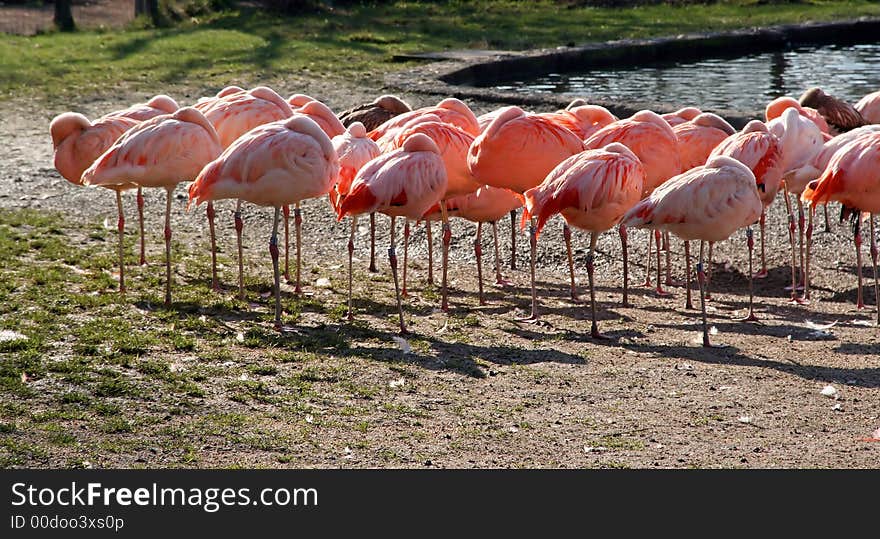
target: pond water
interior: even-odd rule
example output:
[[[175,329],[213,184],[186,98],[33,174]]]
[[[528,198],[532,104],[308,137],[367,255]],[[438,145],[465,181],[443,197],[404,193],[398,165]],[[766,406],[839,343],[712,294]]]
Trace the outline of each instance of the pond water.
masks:
[[[678,106],[695,105],[705,109],[717,108],[747,111],[762,111],[766,103],[776,97],[787,95],[797,98],[806,88],[819,85],[827,92],[854,103],[866,94],[880,89],[880,43],[842,46],[808,46],[773,52],[752,54],[734,58],[715,58],[689,62],[646,65],[628,69],[600,70],[548,74],[531,80],[512,81],[494,85],[499,90],[527,93],[567,93],[622,102],[660,102]]]

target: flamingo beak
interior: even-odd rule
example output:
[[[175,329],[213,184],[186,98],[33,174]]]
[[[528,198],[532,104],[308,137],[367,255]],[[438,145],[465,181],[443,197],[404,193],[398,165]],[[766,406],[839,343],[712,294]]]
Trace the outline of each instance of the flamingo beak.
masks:
[[[759,183],[758,185],[757,183],[757,188],[762,192],[766,192],[765,184],[761,183]]]

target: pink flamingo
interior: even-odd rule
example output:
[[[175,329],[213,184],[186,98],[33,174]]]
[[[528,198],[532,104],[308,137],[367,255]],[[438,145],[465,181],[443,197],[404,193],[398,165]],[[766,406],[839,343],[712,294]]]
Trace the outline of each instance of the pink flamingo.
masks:
[[[743,130],[728,137],[712,150],[710,157],[722,155],[734,158],[747,166],[755,175],[757,183],[763,185],[763,189],[759,192],[765,210],[761,212],[760,223],[760,238],[761,268],[752,278],[766,278],[768,274],[765,250],[765,221],[766,207],[770,205],[775,198],[781,184],[782,173],[781,152],[779,141],[776,136],[770,133],[764,123],[754,119],[746,125]],[[751,261],[753,242],[748,242]],[[750,313],[750,319],[754,317],[754,313]]]
[[[568,129],[584,140],[603,127],[618,120],[619,119],[603,107],[595,105],[583,105],[551,113],[541,113],[537,115],[543,117],[560,126]]]
[[[869,94],[860,99],[855,106],[856,110],[860,113],[864,120],[869,124],[880,124],[880,90]]]
[[[506,189],[488,186],[483,186],[472,193],[450,198],[445,201],[448,217],[459,217],[477,224],[474,248],[477,265],[478,297],[480,306],[486,304],[483,292],[482,265],[482,224],[487,223],[492,223],[495,258],[496,286],[502,286],[506,283],[501,272],[500,254],[496,221],[523,205],[522,195]],[[428,210],[424,217],[426,221],[442,219],[442,214],[439,203]]]
[[[786,96],[773,99],[765,108],[765,121],[768,122],[780,118],[785,110],[792,108],[796,110],[798,114],[812,121],[819,129],[823,134],[830,138],[830,129],[828,124],[824,117],[814,108],[802,106],[798,101],[793,98]]]
[[[677,138],[673,130],[663,118],[651,111],[643,110],[628,118],[609,124],[592,135],[584,143],[587,149],[597,149],[614,142],[619,142],[630,148],[645,166],[646,175],[643,196],[650,194],[654,189],[672,177],[680,173],[682,169]],[[623,304],[628,305],[628,278],[627,231],[625,226],[619,229],[624,259],[624,281]],[[660,230],[655,230],[655,238],[657,242],[657,279],[656,294],[663,296],[667,295],[660,282]],[[649,233],[648,259],[644,286],[650,286],[650,275],[651,237]],[[667,247],[667,285],[672,284],[669,266],[669,251]]]
[[[584,146],[580,139],[569,130],[561,127],[540,116],[527,114],[517,107],[508,107],[501,112],[484,131],[472,143],[468,157],[468,166],[475,179],[481,183],[495,187],[506,188],[518,193],[522,193],[540,184],[555,166],[569,157],[582,151]],[[532,299],[531,314],[526,320],[538,320],[537,295],[535,283],[535,269],[537,246],[537,227],[533,217],[530,228],[530,274]]]
[[[337,115],[344,126],[348,126],[355,122],[361,122],[368,132],[373,130],[389,120],[404,113],[412,111],[411,105],[394,95],[382,95],[369,103],[356,106]],[[369,271],[376,272],[375,243],[375,213],[370,213],[370,254]],[[429,256],[429,263],[432,261]]]
[[[294,115],[302,115],[308,117],[317,123],[322,130],[331,138],[344,134],[346,129],[330,108],[325,104],[309,96],[301,94],[294,94],[287,100],[291,107]],[[302,218],[301,209],[298,202],[294,208],[295,237],[296,245],[296,276],[295,281],[291,279],[289,271],[289,253],[290,249],[289,232],[290,209],[288,205],[283,206],[283,217],[285,241],[285,253],[283,274],[286,281],[295,283],[295,293],[299,295],[302,291],[301,286],[301,250]]]
[[[509,265],[511,270],[516,270],[516,240],[517,224],[516,209],[512,209],[510,213],[510,261]],[[500,107],[477,117],[480,133],[484,132],[490,123],[507,108],[505,107]],[[574,106],[586,105],[586,101],[577,97],[569,105],[566,110],[570,110]],[[430,220],[426,223],[430,232],[431,223]]]
[[[857,308],[864,308],[862,292],[862,283],[861,236],[860,229],[863,211],[869,214],[871,244],[870,249],[873,266],[875,286],[875,298],[879,298],[877,260],[878,253],[875,237],[873,215],[880,210],[880,133],[867,133],[856,138],[839,149],[830,160],[821,177],[811,182],[802,195],[803,200],[813,205],[836,201],[843,205],[842,219],[849,215],[853,218],[854,243],[856,247],[858,280]],[[880,325],[880,304],[878,304],[878,325]]]
[[[692,120],[702,113],[701,109],[694,107],[684,107],[674,112],[662,114],[661,116],[672,128],[682,123]]]
[[[224,89],[217,98],[199,103],[195,107],[204,113],[217,132],[223,149],[230,147],[235,141],[255,127],[268,123],[289,118],[292,114],[291,108],[283,98],[270,88],[260,86],[247,91],[231,87]],[[239,271],[239,296],[242,301],[245,297],[244,287],[242,237],[243,223],[241,212],[241,201],[238,200],[234,216],[236,233]],[[216,265],[216,246],[214,221],[215,213],[213,201],[209,199],[206,211],[208,217],[212,259],[212,287],[216,292],[220,289]]]
[[[140,103],[132,105],[128,108],[106,114],[105,117],[110,116],[118,116],[130,118],[139,122],[147,120],[159,115],[175,113],[180,107],[177,102],[169,96],[162,94],[158,94],[145,103]],[[146,265],[145,250],[145,241],[143,211],[144,205],[144,199],[142,193],[142,188],[138,187],[136,198],[139,219],[140,249],[139,264]]]
[[[783,193],[789,217],[789,237],[791,245],[791,264],[792,276],[791,303],[806,304],[806,299],[798,297],[796,271],[797,261],[794,238],[795,220],[799,233],[800,265],[801,280],[805,279],[804,235],[805,225],[803,206],[800,195],[806,186],[807,179],[796,174],[797,170],[809,164],[821,150],[825,139],[815,123],[799,114],[794,107],[784,110],[781,116],[767,123],[767,129],[779,139],[782,156],[783,179],[786,192],[795,195],[798,207],[798,214],[795,218],[790,200],[785,192]]]
[[[50,124],[50,132],[53,140],[54,154],[54,166],[61,176],[75,185],[82,185],[82,175],[117,139],[129,130],[136,126],[139,122],[130,118],[111,116],[102,118],[93,123],[80,113],[67,112],[55,117]],[[110,186],[116,193],[118,219],[117,226],[119,238],[119,289],[121,293],[125,291],[123,245],[125,223],[121,195],[122,190],[137,187],[132,184]]]
[[[706,165],[694,168],[669,180],[628,211],[623,219],[624,225],[644,228],[665,229],[686,241],[701,240],[699,260],[697,271],[700,290],[703,332],[703,346],[710,346],[706,316],[704,287],[705,277],[703,270],[703,247],[705,241],[715,242],[725,239],[738,229],[753,223],[759,218],[762,208],[754,175],[745,165],[734,159],[724,156],[717,156],[709,159]]]
[[[591,337],[598,339],[602,337],[597,328],[594,283],[594,257],[598,236],[618,223],[626,212],[641,199],[646,175],[643,165],[632,151],[621,143],[613,143],[601,149],[588,150],[569,157],[550,172],[543,183],[525,193],[527,215],[537,217],[538,232],[551,216],[559,212],[570,225],[592,232],[586,263],[589,279],[592,322],[591,327]]]
[[[275,317],[274,322],[276,329],[282,330],[280,292],[280,278],[277,241],[278,228],[282,206],[327,194],[339,172],[337,156],[330,139],[313,120],[302,116],[294,117],[256,127],[237,140],[218,157],[206,166],[189,188],[189,204],[199,204],[203,201],[235,198],[261,206],[270,206],[275,208],[272,234],[269,245],[274,275]]]
[[[867,125],[846,132],[836,136],[826,142],[810,163],[796,170],[793,174],[793,183],[804,184],[820,177],[835,153],[844,146],[863,135],[880,132],[880,125]],[[810,300],[810,270],[813,224],[813,219],[815,211],[815,205],[811,205],[807,212],[808,220],[806,231],[806,254],[804,288],[804,299]],[[827,217],[827,204],[825,204],[826,212]],[[801,200],[804,200],[802,195]]]
[[[178,183],[196,177],[203,166],[219,155],[222,148],[216,131],[202,113],[191,107],[185,107],[170,115],[157,116],[138,125],[128,131],[91,165],[83,174],[83,184],[118,188],[133,184],[143,187],[160,187],[166,189],[165,238],[166,272],[165,306],[171,306],[171,233],[170,220],[172,193]]]
[[[678,144],[682,168],[682,172],[705,164],[714,147],[728,136],[733,134],[735,130],[726,120],[712,113],[700,113],[683,122],[678,122],[673,128]],[[671,257],[668,233],[664,233],[664,244],[666,252],[666,285],[672,284],[671,271]],[[711,281],[713,243],[709,243],[709,257],[706,292],[706,299],[710,298],[709,291],[709,285]],[[691,299],[691,290],[687,286],[686,293],[686,308],[692,308]],[[689,115],[699,109],[680,109],[679,114]],[[682,116],[673,115],[674,118],[682,119]]]
[[[427,114],[435,114],[442,122],[453,124],[474,136],[480,134],[480,128],[476,117],[469,107],[463,102],[454,98],[445,98],[435,106],[425,107],[395,116],[370,132],[369,136],[382,148],[393,140],[397,133],[409,122],[415,118]]]
[[[404,320],[398,278],[395,238],[396,230],[396,217],[402,216],[411,219],[418,219],[434,204],[440,201],[447,188],[446,168],[438,145],[424,134],[416,133],[406,140],[400,148],[381,155],[364,165],[355,177],[348,195],[342,201],[337,211],[338,220],[347,215],[356,215],[377,211],[389,215],[391,219],[391,244],[388,252],[395,288],[401,333],[407,332]]]
[[[447,187],[440,199],[443,200],[472,193],[481,187],[468,168],[467,163],[468,152],[474,140],[473,136],[454,125],[440,121],[436,115],[428,114],[413,119],[402,127],[392,142],[392,148],[400,147],[413,134],[420,133],[429,137],[439,148],[446,168]],[[442,241],[443,247],[442,291],[441,310],[448,311],[447,283],[449,247],[451,242],[451,228],[445,208],[442,202],[440,207],[443,225]],[[406,295],[406,279],[407,251],[409,235],[409,223],[407,219],[404,231],[403,295]]]
[[[701,113],[692,119],[678,124],[672,128],[677,140],[682,170],[685,171],[705,164],[710,154],[716,146],[729,136],[735,134],[735,129],[724,119],[712,113]]]
[[[365,126],[359,122],[353,122],[348,127],[347,131],[341,135],[335,136],[331,141],[338,157],[339,167],[339,174],[336,182],[330,193],[330,201],[334,211],[338,210],[343,199],[348,195],[355,177],[364,165],[381,154],[378,145],[367,137],[367,132]],[[351,222],[351,230],[348,244],[349,266],[349,278],[348,319],[353,321],[352,288],[352,264],[357,216],[353,216]]]

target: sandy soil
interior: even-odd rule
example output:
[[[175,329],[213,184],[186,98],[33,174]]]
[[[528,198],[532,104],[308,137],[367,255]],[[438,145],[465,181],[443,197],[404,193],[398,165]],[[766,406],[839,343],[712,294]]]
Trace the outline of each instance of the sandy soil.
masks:
[[[684,288],[671,286],[672,297],[661,298],[641,285],[632,288],[632,307],[620,307],[621,255],[617,234],[607,233],[600,238],[597,271],[600,328],[612,339],[597,343],[589,338],[589,305],[568,300],[566,260],[559,219],[550,223],[538,242],[538,271],[542,318],[536,325],[515,322],[528,306],[527,241],[522,233],[517,240],[518,269],[507,268],[509,222],[499,224],[506,275],[514,286],[488,289],[490,302],[483,308],[476,304],[471,224],[455,222],[450,274],[452,314],[438,312],[435,301],[422,293],[426,265],[424,228],[415,226],[410,252],[412,293],[405,306],[415,338],[431,345],[403,356],[394,343],[393,296],[386,295],[376,303],[360,302],[359,318],[367,322],[369,339],[361,329],[350,334],[358,379],[385,387],[363,418],[374,425],[368,432],[353,434],[350,420],[328,425],[319,432],[319,443],[304,444],[294,466],[584,467],[876,467],[880,459],[880,444],[865,441],[880,425],[880,330],[868,325],[875,317],[873,287],[865,288],[866,310],[856,312],[854,252],[849,228],[833,223],[828,233],[819,219],[815,241],[813,304],[790,306],[783,288],[790,279],[784,205],[778,200],[767,217],[769,278],[754,281],[760,324],[740,323],[748,298],[744,233],[716,246],[709,314],[719,348],[706,349],[697,345],[699,312],[684,310]],[[68,108],[95,116],[148,96],[116,96],[54,107],[24,100],[3,103],[0,130],[0,206],[61,210],[71,219],[91,222],[116,217],[111,197],[105,191],[72,187],[53,170],[48,121]],[[314,286],[314,276],[330,274],[343,283],[347,223],[336,223],[325,200],[304,203],[307,292],[341,303],[345,290],[324,291]],[[292,79],[279,85],[280,93],[304,92],[322,99],[337,110],[371,98],[382,90]],[[268,276],[265,251],[270,211],[247,207],[245,215],[248,270]],[[202,211],[185,213],[181,188],[173,215],[175,236],[205,246],[207,234]],[[269,454],[224,450],[203,446],[206,465],[281,465]],[[387,219],[379,218],[379,275],[358,272],[358,291],[377,287],[390,292],[386,271]],[[152,260],[160,261],[161,194],[147,193]],[[108,466],[163,465],[163,456],[115,453],[98,464]],[[643,281],[644,231],[631,232],[632,284]],[[223,251],[233,253],[232,203],[218,204]],[[587,234],[574,233],[579,291],[585,295]],[[400,376],[389,370],[388,355],[406,364],[403,388],[387,389],[387,381]],[[362,221],[357,238],[356,264],[365,268],[368,255],[367,229]],[[404,406],[421,411],[415,417],[390,419],[380,406]],[[681,279],[684,266],[681,241],[672,240],[674,276]],[[484,231],[485,275],[490,280],[492,268],[491,228]],[[193,102],[203,89],[182,89],[173,95],[183,103]],[[212,407],[237,407],[219,394],[207,397]],[[323,362],[345,366],[354,359],[331,354]],[[345,402],[325,403],[323,414],[333,417]],[[806,321],[837,324],[827,331],[811,330]],[[366,438],[368,450],[352,449],[352,437]],[[418,107],[433,101],[426,96],[407,96]],[[867,247],[864,252],[866,285],[871,277]],[[134,196],[128,195],[126,212],[134,216]],[[819,392],[829,384],[837,390],[830,398]],[[229,268],[222,278],[232,286],[235,277]],[[479,114],[492,105],[471,103]]]

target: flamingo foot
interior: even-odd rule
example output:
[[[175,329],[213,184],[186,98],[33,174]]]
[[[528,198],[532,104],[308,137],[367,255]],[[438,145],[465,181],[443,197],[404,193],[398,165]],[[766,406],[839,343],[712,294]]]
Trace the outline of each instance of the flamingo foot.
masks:
[[[536,324],[539,320],[539,316],[536,313],[532,313],[527,316],[521,317],[516,317],[514,320],[517,322],[532,324]]]
[[[662,288],[658,283],[658,285],[655,290],[655,294],[659,297],[668,297],[672,295],[671,293],[666,291],[662,289]]]
[[[747,317],[733,319],[736,321],[743,322],[752,322],[759,323],[761,322],[759,318],[753,313],[755,312],[750,311]]]
[[[789,299],[788,304],[795,305],[807,305],[810,303],[809,300],[805,300],[804,298],[798,297],[793,297]],[[860,307],[856,307],[859,308],[864,308],[864,304]]]
[[[763,279],[768,277],[769,273],[767,269],[768,268],[764,268],[759,271],[754,273],[752,277],[754,278],[752,279]]]
[[[607,341],[611,340],[611,338],[605,335],[601,334],[598,330],[597,326],[594,324],[591,328],[591,336],[594,340]]]

